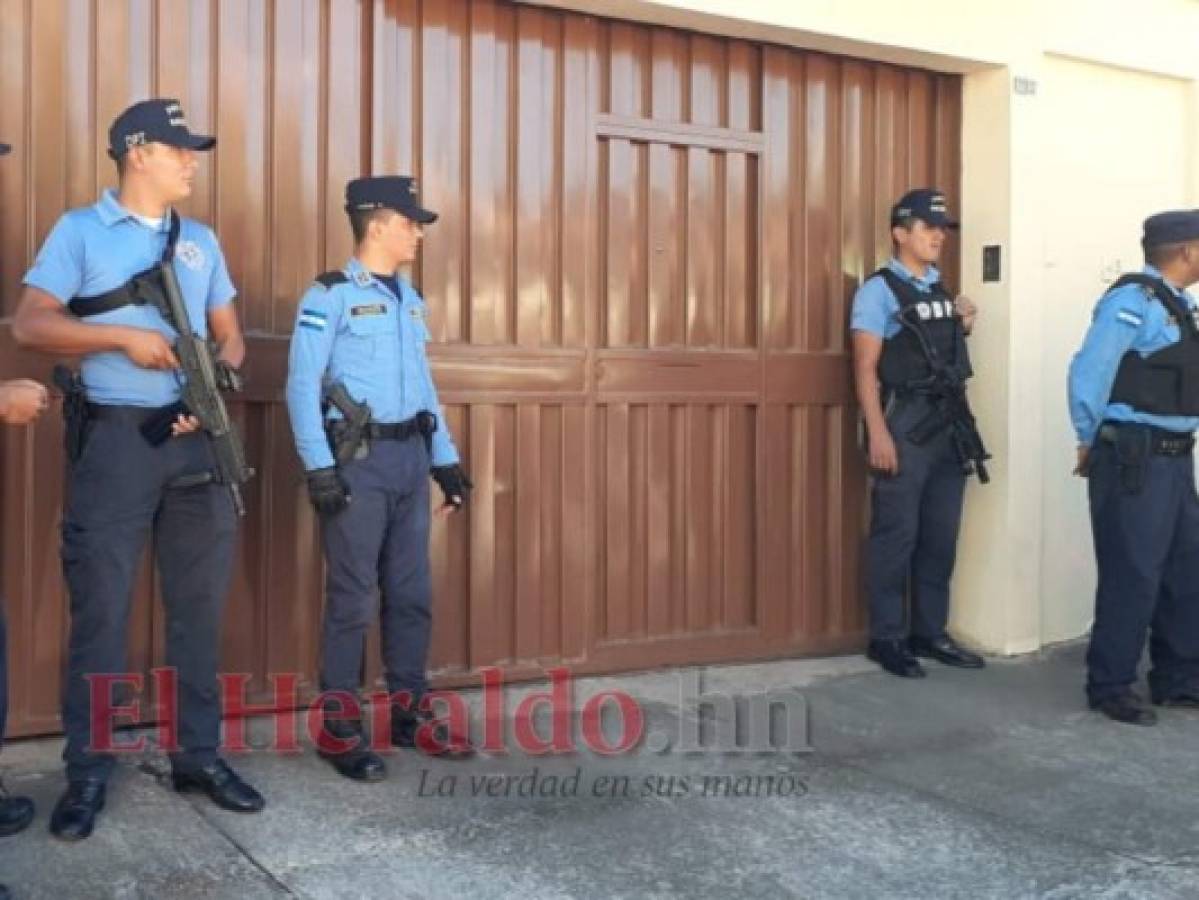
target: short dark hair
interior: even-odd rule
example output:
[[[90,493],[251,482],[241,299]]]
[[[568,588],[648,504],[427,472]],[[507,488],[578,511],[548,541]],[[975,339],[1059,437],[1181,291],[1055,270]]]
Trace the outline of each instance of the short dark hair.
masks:
[[[355,244],[361,244],[365,238],[370,224],[376,221],[384,221],[394,215],[398,215],[396,211],[386,208],[355,210],[348,212],[350,224]]]
[[[1143,246],[1144,254],[1146,263],[1159,269],[1168,264],[1181,254],[1188,242],[1176,242],[1178,243],[1161,244],[1150,246]]]
[[[118,179],[122,179],[127,174],[129,155],[133,148],[129,148],[119,156],[114,158],[115,163],[118,175]],[[148,153],[154,153],[154,147],[152,143],[147,143],[139,146]]]
[[[891,228],[902,228],[907,231],[911,231],[918,219],[916,216],[909,216],[892,223]],[[894,254],[898,249],[898,244],[892,234],[892,248]]]

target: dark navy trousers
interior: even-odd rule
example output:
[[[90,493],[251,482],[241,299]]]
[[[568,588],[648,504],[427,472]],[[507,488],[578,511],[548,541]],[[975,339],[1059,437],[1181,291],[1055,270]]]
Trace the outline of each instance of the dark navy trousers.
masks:
[[[870,616],[870,637],[875,640],[901,639],[911,635],[934,639],[944,634],[948,617],[950,590],[963,503],[965,478],[947,429],[919,446],[907,439],[908,432],[926,417],[931,407],[923,397],[910,397],[898,401],[888,414],[888,424],[899,455],[898,475],[874,477],[871,502],[872,512],[866,551],[866,587]],[[905,608],[909,582],[911,589],[910,621],[905,622]]]
[[[367,458],[352,461],[341,469],[353,497],[347,509],[321,521],[326,563],[326,597],[322,641],[322,689],[356,693],[362,684],[365,638],[377,614],[381,625],[382,655],[388,692],[410,691],[416,700],[427,690],[426,670],[431,629],[431,574],[429,556],[430,501],[429,484],[430,457],[423,438],[415,435],[407,440],[372,440]]]
[[[214,470],[208,441],[201,433],[171,438],[156,448],[148,444],[136,427],[147,412],[133,407],[107,407],[103,417],[90,422],[86,443],[78,460],[70,466],[67,503],[62,532],[62,563],[69,592],[71,614],[68,665],[63,707],[68,778],[107,777],[115,761],[111,754],[93,752],[89,675],[127,672],[126,642],[133,589],[142,554],[152,534],[165,612],[166,665],[177,669],[179,752],[172,755],[173,765],[182,770],[209,764],[217,755],[221,714],[217,679],[221,612],[228,587],[236,534],[236,514],[226,489],[215,484],[178,488],[169,485],[180,478]]]
[[[1095,616],[1087,657],[1087,694],[1093,700],[1127,691],[1134,682],[1147,634],[1150,638],[1151,670],[1148,677],[1153,696],[1168,696],[1199,677],[1199,510],[1192,455],[1179,456],[1147,455],[1139,491],[1123,477],[1115,445],[1097,441],[1091,452],[1088,488],[1094,546],[1098,569]]]

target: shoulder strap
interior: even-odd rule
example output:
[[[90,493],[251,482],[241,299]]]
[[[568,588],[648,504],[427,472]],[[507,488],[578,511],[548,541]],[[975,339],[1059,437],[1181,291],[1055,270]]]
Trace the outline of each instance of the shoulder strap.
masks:
[[[902,307],[926,300],[931,296],[938,298],[949,295],[943,284],[938,281],[932,285],[929,294],[922,292],[908,281],[888,267],[884,266],[877,270],[871,277],[877,276],[881,277],[894,294]]]
[[[880,276],[896,296],[899,306],[898,320],[906,333],[912,336],[929,366],[935,371],[942,369],[946,363],[954,366],[964,351],[963,333],[959,320],[955,315],[952,319],[957,335],[953,350],[953,360],[942,361],[924,324],[915,314],[915,305],[932,297],[942,299],[950,296],[941,282],[934,283],[929,293],[923,292],[885,265],[874,274]]]
[[[1177,321],[1188,337],[1199,340],[1199,333],[1192,312],[1185,307],[1163,279],[1143,273],[1125,273],[1109,288],[1108,293],[1129,285],[1140,286],[1161,303]]]
[[[181,219],[177,212],[173,209],[170,210],[170,222],[167,241],[161,258],[163,264],[172,262],[181,229]]]
[[[70,312],[80,318],[98,315],[129,305],[142,305],[161,294],[160,267],[172,263],[181,228],[181,219],[173,208],[170,212],[170,222],[167,239],[160,263],[134,275],[124,285],[101,294],[88,297],[76,297],[70,300],[67,305]]]
[[[328,290],[340,284],[347,283],[349,280],[348,276],[341,270],[331,270],[318,275],[315,280]]]
[[[1144,273],[1125,273],[1108,289],[1108,293],[1129,285],[1136,285],[1144,288],[1167,306],[1172,301],[1176,301],[1175,297],[1163,280]]]

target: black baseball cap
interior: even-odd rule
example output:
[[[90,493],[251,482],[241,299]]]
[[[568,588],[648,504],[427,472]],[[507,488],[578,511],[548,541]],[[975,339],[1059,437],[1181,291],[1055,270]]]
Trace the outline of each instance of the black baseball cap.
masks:
[[[0,156],[8,154],[12,149],[10,145],[4,143],[0,143]]]
[[[959,222],[949,217],[945,193],[933,188],[924,188],[909,191],[896,203],[891,212],[891,226],[900,225],[905,219],[916,218],[932,226],[953,229],[959,228]]]
[[[1183,243],[1199,240],[1199,210],[1174,210],[1159,213],[1148,217],[1143,224],[1142,246],[1146,249],[1158,246]]]
[[[405,176],[370,176],[352,180],[346,186],[346,209],[348,213],[379,209],[391,209],[420,224],[429,224],[437,220],[438,214],[420,207],[418,189],[415,179]]]
[[[216,137],[194,134],[190,131],[180,103],[173,99],[152,99],[139,102],[129,107],[114,120],[109,131],[109,155],[114,159],[120,158],[132,147],[156,142],[179,148],[203,151],[211,150],[216,144]]]

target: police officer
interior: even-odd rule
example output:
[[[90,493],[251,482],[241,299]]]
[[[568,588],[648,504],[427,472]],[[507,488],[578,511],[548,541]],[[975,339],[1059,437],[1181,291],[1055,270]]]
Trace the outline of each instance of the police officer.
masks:
[[[950,580],[954,565],[966,473],[986,458],[964,400],[962,383],[971,374],[964,336],[973,328],[977,308],[965,297],[953,298],[945,289],[936,266],[949,231],[958,225],[949,216],[944,194],[931,188],[907,192],[890,211],[894,257],[862,285],[853,300],[851,322],[856,393],[865,419],[870,467],[874,474],[871,523],[866,554],[866,585],[870,614],[869,658],[900,677],[923,677],[926,673],[916,657],[930,658],[954,667],[981,668],[983,659],[963,648],[946,633]],[[910,628],[905,625],[904,607],[909,578],[911,586]]]
[[[39,383],[25,378],[0,383],[0,421],[13,425],[29,424],[46,409],[48,400],[45,388]],[[0,835],[9,836],[24,830],[33,819],[35,808],[30,798],[10,796],[0,784]],[[0,742],[5,732],[8,703],[7,653],[7,633],[3,604],[0,602]],[[0,884],[0,900],[6,900],[11,894],[6,886]],[[12,151],[9,145],[0,142],[0,157]]]
[[[424,346],[430,338],[424,300],[396,270],[414,262],[424,227],[438,218],[419,204],[417,186],[411,178],[386,176],[351,180],[346,189],[346,206],[356,247],[345,268],[320,275],[300,301],[290,352],[287,400],[298,453],[306,470],[309,496],[320,517],[327,570],[321,660],[321,686],[325,692],[338,692],[339,702],[327,706],[320,751],[343,776],[371,782],[385,777],[383,759],[368,749],[355,699],[348,713],[343,698],[353,698],[361,685],[365,635],[376,612],[375,588],[381,588],[382,653],[390,704],[390,743],[452,758],[464,758],[473,752],[466,738],[433,719],[421,701],[427,689],[426,670],[430,634],[431,580],[428,545],[430,519],[429,474],[446,495],[442,513],[457,511],[471,488],[442,415]]]
[[[1098,301],[1087,335],[1069,370],[1069,410],[1078,441],[1077,474],[1086,476],[1098,575],[1094,622],[1087,657],[1087,694],[1090,707],[1119,722],[1152,726],[1157,714],[1132,690],[1147,632],[1150,636],[1149,693],[1154,704],[1199,708],[1199,499],[1195,496],[1193,434],[1199,426],[1199,336],[1197,303],[1184,289],[1199,281],[1199,210],[1163,212],[1144,220],[1142,244],[1146,263],[1141,272],[1125,275]]]
[[[196,482],[213,469],[213,456],[195,418],[180,412],[157,445],[148,440],[146,426],[177,406],[183,376],[172,348],[175,332],[154,307],[131,302],[79,319],[77,298],[106,298],[161,259],[168,241],[175,239],[174,266],[195,332],[215,339],[223,361],[235,367],[243,361],[244,345],[232,300],[235,292],[214,233],[199,222],[175,216],[173,206],[191,195],[200,152],[213,148],[215,139],[191,133],[177,101],[154,99],[133,104],[111,123],[109,153],[118,166],[119,189],[105,191],[96,204],[67,212],[55,225],[25,278],[26,290],[13,324],[18,343],[58,356],[81,356],[86,425],[76,417],[67,423],[77,438],[69,467],[62,552],[71,610],[68,669],[63,702],[67,788],[51,814],[50,833],[67,841],[87,838],[103,805],[114,756],[95,750],[88,675],[125,671],[127,626],[132,590],[142,552],[152,531],[166,612],[166,661],[177,670],[179,748],[171,756],[173,788],[202,791],[221,807],[242,812],[261,810],[264,800],[218,757],[220,713],[217,679],[221,611],[230,575],[236,531],[233,503],[222,485]]]

